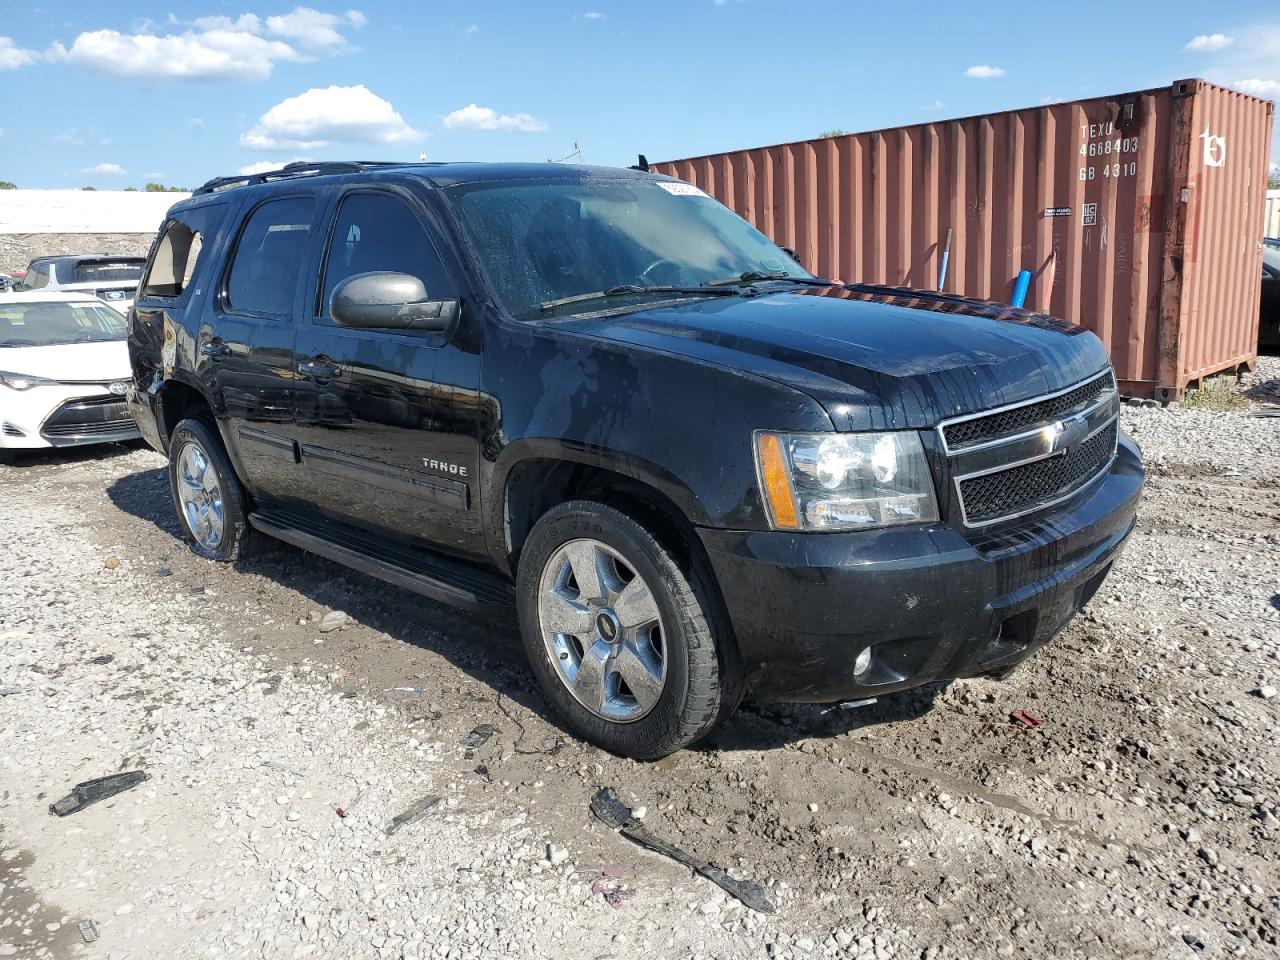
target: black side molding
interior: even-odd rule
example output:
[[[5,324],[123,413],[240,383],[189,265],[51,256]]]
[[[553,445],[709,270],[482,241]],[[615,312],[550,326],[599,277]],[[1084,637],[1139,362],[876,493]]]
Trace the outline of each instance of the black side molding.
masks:
[[[510,616],[514,604],[514,589],[509,582],[475,567],[441,555],[397,548],[343,531],[343,542],[339,543],[327,536],[321,525],[290,517],[254,512],[247,517],[252,527],[263,533],[361,572],[434,600],[463,608]]]
[[[299,457],[296,445],[293,440],[265,431],[240,425],[236,431],[240,445],[243,451],[296,463]]]
[[[465,483],[404,468],[305,443],[299,448],[303,467],[344,481],[430,502],[461,511],[467,511],[470,506],[470,491]]]

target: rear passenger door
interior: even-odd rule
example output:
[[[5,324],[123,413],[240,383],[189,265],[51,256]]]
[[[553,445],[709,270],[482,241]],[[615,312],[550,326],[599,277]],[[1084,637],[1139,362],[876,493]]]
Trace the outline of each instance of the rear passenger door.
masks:
[[[309,301],[310,317],[300,327],[298,341],[298,436],[307,491],[326,514],[386,538],[403,540],[466,555],[483,553],[483,541],[474,494],[478,465],[479,346],[459,347],[464,338],[420,331],[361,330],[335,326],[327,306],[334,289],[343,279],[364,272],[395,271],[421,278],[431,299],[456,299],[458,286],[441,258],[428,211],[412,193],[388,186],[355,186],[343,192],[329,221],[322,270]]]
[[[208,385],[241,476],[255,496],[264,501],[291,499],[296,481],[294,342],[302,292],[305,286],[303,263],[314,262],[313,245],[318,202],[315,193],[296,191],[260,200],[240,218],[240,227],[221,276],[217,299],[201,324],[196,345],[198,371]]]
[[[225,239],[223,226],[231,204],[223,201],[184,209],[170,215],[162,226],[139,286],[133,308],[127,315],[133,378],[139,390],[150,393],[160,389],[174,373],[178,357],[179,334],[187,329],[198,330],[202,313],[210,300],[216,274],[213,268],[221,254],[217,244],[219,238]],[[150,416],[142,415],[138,420],[145,430]],[[147,438],[158,445],[162,439],[155,436]],[[205,237],[211,242],[206,250]]]

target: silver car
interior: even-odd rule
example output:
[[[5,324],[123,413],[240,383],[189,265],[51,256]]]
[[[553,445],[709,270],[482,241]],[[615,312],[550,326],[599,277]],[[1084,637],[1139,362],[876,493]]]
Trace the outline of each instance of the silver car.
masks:
[[[114,256],[107,254],[85,254],[43,257],[32,260],[23,279],[16,287],[19,291],[79,292],[97,296],[122,313],[126,313],[132,304],[145,262],[145,256]]]

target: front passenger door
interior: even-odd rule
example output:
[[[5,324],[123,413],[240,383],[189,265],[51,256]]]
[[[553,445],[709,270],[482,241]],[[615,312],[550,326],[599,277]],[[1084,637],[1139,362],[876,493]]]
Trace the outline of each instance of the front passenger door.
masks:
[[[351,329],[334,325],[327,308],[334,288],[345,278],[366,272],[389,271],[411,274],[423,281],[430,299],[454,299],[458,289],[437,250],[426,214],[413,194],[389,187],[355,187],[339,197],[309,322],[302,323],[297,340],[298,400],[297,436],[301,446],[301,467],[309,498],[329,517],[387,538],[465,555],[482,556],[484,548],[477,501],[479,352],[459,345],[464,338],[422,331]]]

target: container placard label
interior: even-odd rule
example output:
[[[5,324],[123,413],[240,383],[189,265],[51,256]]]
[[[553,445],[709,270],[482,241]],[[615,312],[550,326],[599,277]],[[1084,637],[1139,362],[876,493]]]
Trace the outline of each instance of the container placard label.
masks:
[[[1101,179],[1118,179],[1137,176],[1137,156],[1139,149],[1139,138],[1136,134],[1128,135],[1122,130],[1117,130],[1115,122],[1080,124],[1080,140],[1079,155],[1086,162],[1078,168],[1078,181],[1089,182]]]
[[[1072,207],[1051,207],[1043,209],[1042,216],[1044,218],[1070,217],[1072,214]]]
[[[1094,203],[1085,203],[1082,207],[1082,217],[1081,222],[1083,226],[1097,226],[1097,213],[1098,205],[1095,201]]]

